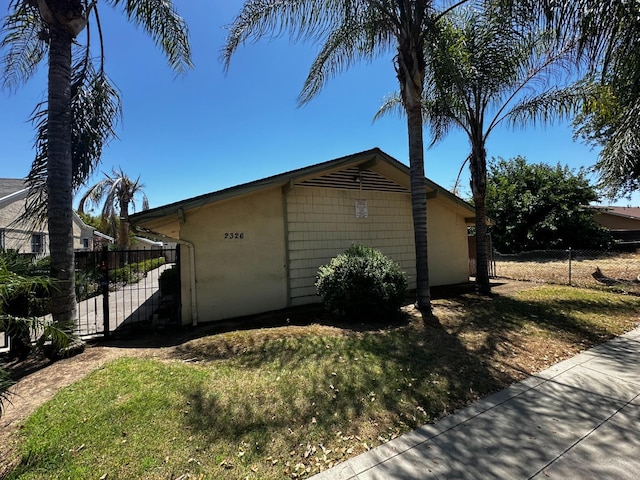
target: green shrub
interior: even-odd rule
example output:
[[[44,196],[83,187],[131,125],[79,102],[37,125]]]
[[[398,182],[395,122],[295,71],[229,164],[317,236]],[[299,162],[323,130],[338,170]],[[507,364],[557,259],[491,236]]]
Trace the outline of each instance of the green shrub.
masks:
[[[159,288],[162,296],[173,295],[175,298],[179,292],[180,286],[179,269],[175,266],[166,270],[161,273],[159,277]]]
[[[100,292],[99,281],[102,275],[95,267],[91,269],[81,270],[76,270],[76,280],[75,284],[76,288],[76,300],[79,302],[93,297],[101,293]]]
[[[360,245],[354,245],[343,253],[332,259],[330,263],[319,268],[316,284],[317,292],[322,298],[325,306],[334,316],[357,320],[375,318],[396,314],[402,305],[406,297],[408,284],[406,275],[397,264],[385,256],[379,251],[372,248]]]

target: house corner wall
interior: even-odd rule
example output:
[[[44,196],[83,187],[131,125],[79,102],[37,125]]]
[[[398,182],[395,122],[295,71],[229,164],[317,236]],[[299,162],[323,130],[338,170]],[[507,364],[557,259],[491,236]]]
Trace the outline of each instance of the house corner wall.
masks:
[[[469,255],[467,226],[464,215],[469,216],[468,211],[451,202],[447,202],[436,197],[428,202],[427,214],[428,232],[428,251],[430,282],[430,286],[452,285],[469,281]]]
[[[271,189],[204,206],[185,212],[185,219],[180,228],[180,238],[193,244],[197,253],[195,266],[197,313],[199,323],[214,321],[281,309],[287,307],[287,289],[282,190],[278,186]],[[186,283],[192,274],[186,267],[188,260],[182,255],[181,264],[184,269],[182,276],[183,286],[183,319],[192,318],[193,313],[184,307],[190,300],[184,297]]]

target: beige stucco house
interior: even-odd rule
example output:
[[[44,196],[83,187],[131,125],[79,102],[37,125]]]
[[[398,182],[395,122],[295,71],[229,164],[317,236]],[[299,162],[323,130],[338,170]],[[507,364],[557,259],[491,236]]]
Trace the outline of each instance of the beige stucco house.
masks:
[[[25,213],[25,202],[28,192],[23,179],[0,178],[0,249],[14,250],[20,253],[26,253],[40,256],[49,255],[49,248],[48,229],[46,225],[39,225],[32,223],[18,220]],[[113,242],[113,238],[100,234],[93,228],[85,224],[74,211],[73,221],[74,243],[74,250],[94,250],[97,241]]]
[[[409,174],[409,168],[377,148],[352,155],[134,214],[130,220],[139,233],[153,239],[175,241],[180,245],[182,294],[182,320],[185,324],[212,321],[275,310],[319,301],[314,285],[318,268],[355,243],[376,247],[399,264],[410,277],[410,287],[415,288],[415,261]],[[424,179],[428,197],[429,263],[431,286],[469,281],[467,226],[473,223],[474,210],[470,205],[430,180]]]

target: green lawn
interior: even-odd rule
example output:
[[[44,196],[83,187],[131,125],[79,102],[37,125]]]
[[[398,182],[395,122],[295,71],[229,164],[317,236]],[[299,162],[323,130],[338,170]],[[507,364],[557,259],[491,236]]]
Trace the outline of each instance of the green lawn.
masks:
[[[171,361],[128,358],[115,361],[60,392],[29,418],[21,432],[21,462],[7,478],[34,479],[145,479],[277,479],[306,477],[452,411],[574,353],[634,327],[639,321],[640,298],[568,287],[539,287],[516,294],[486,299],[469,294],[433,302],[443,329],[425,325],[412,317],[404,325],[372,330],[356,330],[316,325],[233,332],[194,340],[178,347]]]

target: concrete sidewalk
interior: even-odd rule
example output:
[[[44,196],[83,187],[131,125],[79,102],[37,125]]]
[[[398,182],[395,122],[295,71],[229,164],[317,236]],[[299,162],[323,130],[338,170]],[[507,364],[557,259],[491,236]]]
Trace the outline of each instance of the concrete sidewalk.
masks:
[[[433,479],[581,479],[640,479],[640,327],[628,333],[556,365],[439,421],[416,430],[314,476],[312,480]]]

